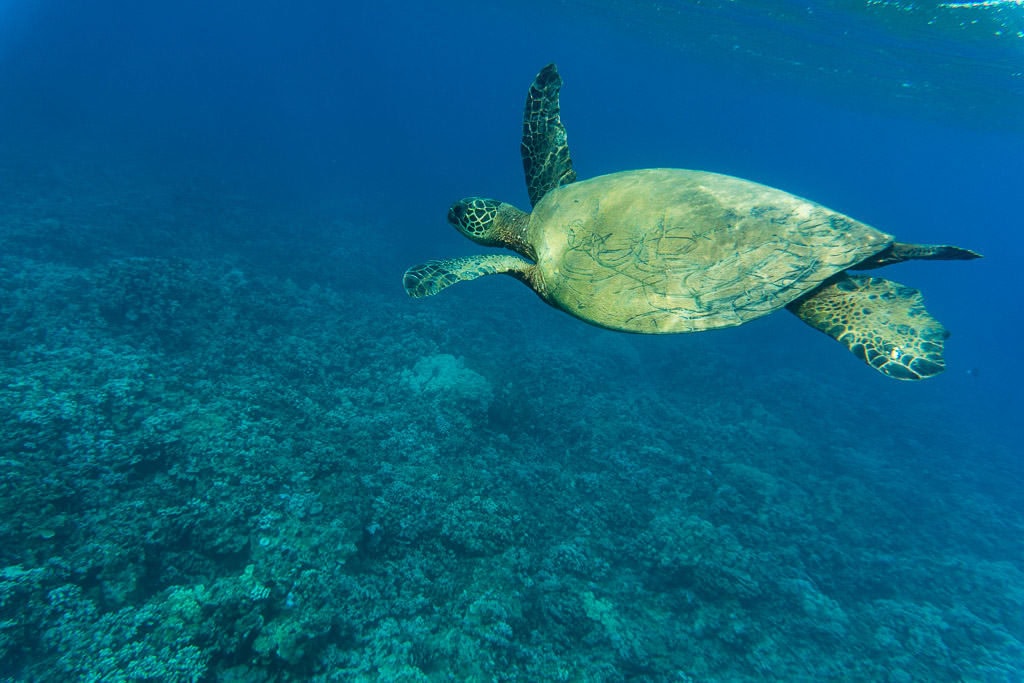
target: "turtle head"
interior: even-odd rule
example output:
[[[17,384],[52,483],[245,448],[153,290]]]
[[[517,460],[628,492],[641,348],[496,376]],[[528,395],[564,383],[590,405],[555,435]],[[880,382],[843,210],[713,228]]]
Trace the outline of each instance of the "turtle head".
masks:
[[[533,251],[526,242],[525,232],[529,216],[514,206],[497,200],[479,197],[470,197],[461,200],[452,205],[448,213],[448,221],[460,232],[473,241],[486,246],[498,246],[510,248],[528,255]]]
[[[492,234],[501,222],[498,218],[502,208],[502,202],[492,199],[477,197],[469,197],[461,200],[452,205],[447,216],[449,222],[464,235],[474,241],[489,246],[499,246],[501,243],[497,235]]]

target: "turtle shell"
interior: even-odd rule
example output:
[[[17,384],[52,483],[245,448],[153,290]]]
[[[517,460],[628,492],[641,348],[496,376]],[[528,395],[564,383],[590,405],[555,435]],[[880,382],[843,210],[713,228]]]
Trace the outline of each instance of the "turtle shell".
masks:
[[[821,285],[823,281],[881,251],[892,243],[892,236],[815,203],[760,184],[720,174],[678,169],[650,169],[620,172],[562,186],[547,193],[533,210],[527,236],[537,255],[537,290],[552,304],[584,320],[603,327],[641,333],[679,333],[734,326],[771,313]]]

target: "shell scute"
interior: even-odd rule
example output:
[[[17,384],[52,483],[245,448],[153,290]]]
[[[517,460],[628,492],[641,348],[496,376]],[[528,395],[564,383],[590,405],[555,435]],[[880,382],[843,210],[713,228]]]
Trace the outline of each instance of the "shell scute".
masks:
[[[774,311],[820,285],[823,281],[889,246],[893,238],[864,224],[783,191],[733,177],[704,172],[675,169],[649,169],[607,175],[554,189],[535,207],[529,230],[546,296],[555,305],[596,324],[615,329],[639,332],[686,332],[738,325]]]

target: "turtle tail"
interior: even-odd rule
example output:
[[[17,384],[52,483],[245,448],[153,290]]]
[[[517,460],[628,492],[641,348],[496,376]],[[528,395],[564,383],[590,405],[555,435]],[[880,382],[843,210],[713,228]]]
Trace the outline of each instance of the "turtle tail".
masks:
[[[855,270],[862,270],[871,269],[910,260],[970,260],[979,258],[983,255],[971,250],[955,246],[947,245],[915,244],[895,242],[888,248],[852,267]]]

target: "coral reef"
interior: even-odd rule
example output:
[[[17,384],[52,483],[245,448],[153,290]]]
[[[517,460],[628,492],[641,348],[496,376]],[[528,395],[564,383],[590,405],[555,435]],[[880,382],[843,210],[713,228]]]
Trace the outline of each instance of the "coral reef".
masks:
[[[347,236],[337,224],[303,237],[303,255],[283,264],[267,243],[279,225],[259,207],[242,205],[190,227],[214,235],[147,253],[128,218],[142,210],[124,198],[115,208],[70,217],[41,203],[6,206],[0,229],[0,435],[0,676],[6,680],[201,681],[435,681],[1020,680],[1024,649],[1021,494],[994,486],[1011,457],[998,443],[972,439],[940,405],[909,408],[859,375],[827,381],[745,356],[743,335],[643,341],[590,329],[524,298],[503,305],[465,293],[419,306],[402,297],[385,254],[344,260],[383,264],[356,277],[333,273]],[[81,233],[83,225],[101,226],[61,246],[58,234]],[[251,226],[247,243],[230,238],[242,222]]]

